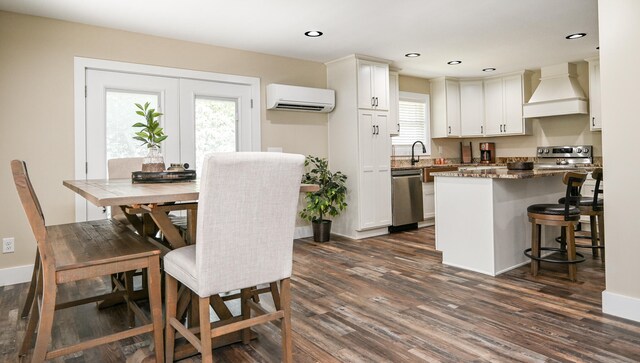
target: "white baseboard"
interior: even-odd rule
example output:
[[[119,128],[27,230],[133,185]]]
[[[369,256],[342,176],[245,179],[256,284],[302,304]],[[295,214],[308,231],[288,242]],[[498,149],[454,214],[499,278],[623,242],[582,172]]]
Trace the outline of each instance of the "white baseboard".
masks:
[[[602,294],[602,311],[607,314],[635,321],[640,322],[640,298],[631,297],[610,292],[605,290]]]
[[[0,286],[4,286],[17,284],[27,282],[31,280],[34,264],[29,265],[19,266],[1,269],[0,270]]]
[[[300,226],[295,228],[294,235],[294,239],[312,237],[313,235],[313,230],[311,225],[307,226]]]

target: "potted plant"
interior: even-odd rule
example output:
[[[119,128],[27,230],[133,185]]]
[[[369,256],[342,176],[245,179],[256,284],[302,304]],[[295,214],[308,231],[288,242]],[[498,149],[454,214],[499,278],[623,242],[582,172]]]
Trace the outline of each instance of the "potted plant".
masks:
[[[137,103],[134,105],[140,110],[136,110],[136,114],[145,117],[145,123],[139,122],[135,123],[132,127],[138,127],[143,128],[135,133],[134,139],[141,141],[148,147],[148,155],[143,159],[142,172],[162,172],[165,168],[164,160],[160,151],[160,142],[164,141],[168,136],[164,134],[163,128],[160,125],[158,118],[163,114],[148,106],[151,104],[148,102],[143,106]]]
[[[308,170],[303,176],[302,183],[319,185],[319,190],[315,192],[310,192],[306,193],[306,205],[300,213],[300,217],[312,223],[314,241],[319,242],[326,242],[330,239],[331,220],[323,219],[327,216],[336,216],[347,207],[347,203],[345,201],[347,189],[345,183],[347,176],[338,171],[333,174],[328,168],[328,163],[326,159],[309,155],[305,160],[305,166]]]

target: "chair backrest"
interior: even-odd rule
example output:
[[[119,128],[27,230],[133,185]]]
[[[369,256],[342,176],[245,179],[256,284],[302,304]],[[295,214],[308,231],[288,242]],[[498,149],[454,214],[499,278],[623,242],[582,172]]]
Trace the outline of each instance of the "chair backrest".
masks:
[[[196,271],[198,275],[198,295],[205,296],[275,281],[291,276],[292,266],[293,240],[300,185],[303,173],[304,155],[257,152],[213,153],[206,156],[201,174],[198,208],[196,247]]]
[[[50,263],[54,263],[46,256],[54,256],[49,251],[50,246],[46,244],[47,233],[46,229],[44,216],[40,204],[29,177],[25,161],[18,160],[11,160],[11,166],[14,182],[24,210],[26,214],[36,240],[43,265],[47,268]]]
[[[108,179],[118,179],[125,178],[130,179],[133,171],[140,171],[143,161],[144,157],[131,157],[129,158],[123,158],[109,159],[107,165],[108,163]]]
[[[565,199],[565,203],[564,214],[565,220],[570,220],[569,211],[570,206],[578,206],[581,197],[579,191],[577,194],[575,191],[580,190],[583,184],[586,179],[587,175],[586,173],[570,172],[566,172],[563,177],[563,183],[567,185]]]
[[[592,208],[594,211],[598,211],[602,209],[602,205],[598,204],[599,194],[603,192],[600,186],[603,179],[603,169],[601,168],[597,168],[592,171],[592,178],[596,180],[596,183],[594,189],[593,201]]]
[[[110,159],[107,161],[108,173],[108,179],[131,179],[132,175],[132,172],[141,170],[144,157],[131,157],[129,158],[120,158]],[[123,213],[118,206],[111,206],[111,217],[117,216]]]

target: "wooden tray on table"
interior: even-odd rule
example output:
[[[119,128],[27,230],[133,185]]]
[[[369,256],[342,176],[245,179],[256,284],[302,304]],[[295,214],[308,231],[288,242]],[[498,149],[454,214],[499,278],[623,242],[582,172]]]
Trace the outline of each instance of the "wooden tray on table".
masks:
[[[162,183],[185,182],[191,181],[196,179],[196,170],[186,170],[184,171],[174,171],[152,172],[146,172],[138,171],[132,172],[132,183]]]

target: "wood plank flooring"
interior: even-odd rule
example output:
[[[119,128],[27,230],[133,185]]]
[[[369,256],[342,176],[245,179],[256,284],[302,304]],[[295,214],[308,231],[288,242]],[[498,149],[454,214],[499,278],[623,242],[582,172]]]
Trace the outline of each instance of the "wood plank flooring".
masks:
[[[640,362],[640,324],[606,315],[601,312],[601,293],[604,289],[604,265],[585,248],[586,262],[578,266],[578,283],[569,282],[563,267],[543,263],[541,273],[536,279],[531,276],[527,265],[495,278],[442,265],[440,253],[434,250],[434,228],[422,229],[355,241],[337,237],[322,245],[307,239],[296,240],[294,251],[294,274],[292,278],[294,361],[299,362],[513,362]],[[123,308],[117,307],[98,311],[93,304],[71,311],[64,311],[54,327],[55,344],[88,338],[96,331],[123,328],[127,319]],[[0,287],[0,362],[13,362],[24,331],[25,322],[17,317],[26,295],[28,284]],[[238,344],[214,350],[216,362],[277,362],[281,358],[279,329],[269,326],[255,328],[258,338],[247,345]],[[142,336],[61,358],[54,362],[139,362],[152,338]],[[191,357],[181,362],[200,362],[199,357]],[[74,291],[86,289],[83,284]]]

